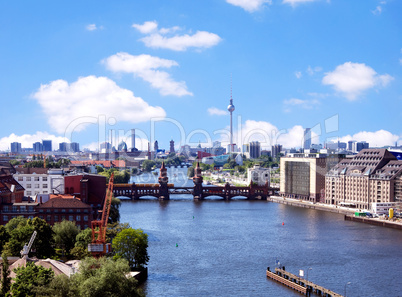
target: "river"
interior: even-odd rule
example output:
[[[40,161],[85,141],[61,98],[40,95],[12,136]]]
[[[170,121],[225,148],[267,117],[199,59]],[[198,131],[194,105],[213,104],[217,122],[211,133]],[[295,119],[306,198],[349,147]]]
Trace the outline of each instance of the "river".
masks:
[[[400,281],[402,274],[402,231],[345,221],[343,215],[273,203],[265,201],[250,201],[240,198],[227,202],[218,198],[195,202],[190,195],[173,195],[169,201],[159,202],[155,197],[138,201],[122,200],[121,212],[121,222],[127,222],[134,228],[142,228],[149,235],[149,276],[144,286],[144,291],[148,297],[159,296],[299,296],[301,295],[267,278],[265,272],[268,265],[273,271],[277,259],[289,271],[296,274],[303,268],[309,280],[336,292],[350,296],[402,296],[402,285]],[[185,176],[187,169],[168,169],[169,181],[181,186],[193,184]],[[143,175],[132,179],[138,182],[151,182],[157,176]]]

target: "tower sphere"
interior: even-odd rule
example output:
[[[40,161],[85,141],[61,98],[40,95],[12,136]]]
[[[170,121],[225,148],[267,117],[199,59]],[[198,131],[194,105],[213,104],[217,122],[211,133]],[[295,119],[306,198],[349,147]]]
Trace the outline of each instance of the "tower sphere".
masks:
[[[229,112],[233,112],[235,110],[235,106],[232,104],[230,104],[230,106],[229,104],[227,108]]]

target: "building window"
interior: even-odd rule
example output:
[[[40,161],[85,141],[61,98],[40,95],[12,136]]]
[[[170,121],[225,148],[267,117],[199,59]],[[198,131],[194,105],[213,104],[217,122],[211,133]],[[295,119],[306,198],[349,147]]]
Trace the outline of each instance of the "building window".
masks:
[[[22,212],[26,212],[26,206],[20,206],[20,211]]]
[[[44,184],[43,183],[42,188],[48,188],[48,184]]]
[[[23,177],[18,177],[18,181],[23,181]]]
[[[27,188],[31,188],[31,184],[27,184]]]
[[[35,184],[35,188],[40,188],[40,185],[39,184]]]
[[[76,221],[81,221],[81,216],[79,215],[76,216]]]
[[[54,218],[54,222],[58,222],[58,215],[55,215]]]
[[[8,212],[9,211],[9,207],[7,206],[3,206],[3,212]]]
[[[74,221],[74,216],[70,215],[69,217],[69,221]]]
[[[40,209],[39,212],[42,213],[45,211],[42,209]]]
[[[17,212],[18,209],[16,208],[18,207],[13,205],[12,207],[12,211],[15,212]]]
[[[65,220],[65,216],[62,216],[61,219],[62,221]]]
[[[84,217],[84,221],[88,221],[88,216],[86,214]]]
[[[32,212],[34,210],[33,207],[34,206],[28,206],[29,213],[30,212]]]
[[[43,191],[43,194],[48,194],[48,191]]]
[[[69,209],[69,212],[72,213],[74,211],[71,209]]]
[[[4,214],[3,219],[5,222],[8,221],[8,215],[5,215]]]
[[[32,192],[30,191],[28,191],[26,192],[28,196],[32,195]]]
[[[31,177],[26,177],[26,181],[31,181]]]
[[[64,209],[62,209],[62,213],[65,213],[67,211]]]
[[[47,181],[48,180],[47,177],[42,177],[42,181]]]
[[[43,219],[43,215],[40,215],[39,218],[42,219]]]
[[[51,215],[47,215],[46,218],[47,223],[48,222],[51,221]]]
[[[39,181],[39,177],[34,177],[34,181]]]

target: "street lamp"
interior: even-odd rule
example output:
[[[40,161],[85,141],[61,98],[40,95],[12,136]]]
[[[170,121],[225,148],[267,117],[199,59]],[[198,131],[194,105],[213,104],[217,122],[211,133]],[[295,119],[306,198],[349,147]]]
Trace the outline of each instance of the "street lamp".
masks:
[[[347,282],[345,285],[344,293],[344,297],[346,297],[346,289],[347,285],[351,284],[351,282]]]

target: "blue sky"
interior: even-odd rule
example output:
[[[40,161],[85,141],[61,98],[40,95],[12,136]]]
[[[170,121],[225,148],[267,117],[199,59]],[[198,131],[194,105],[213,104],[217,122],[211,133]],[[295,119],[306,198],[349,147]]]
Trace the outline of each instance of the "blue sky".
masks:
[[[232,0],[166,1],[150,0],[143,1],[1,1],[0,6],[0,97],[2,108],[0,142],[0,150],[7,150],[13,141],[22,142],[22,147],[31,147],[31,142],[52,139],[55,146],[65,138],[91,148],[113,135],[113,144],[128,139],[130,129],[135,128],[137,132],[137,148],[146,149],[147,141],[158,140],[160,148],[168,148],[170,139],[174,139],[177,147],[184,143],[208,145],[215,140],[228,141],[229,117],[226,110],[232,92],[235,107],[234,118],[235,142],[239,144],[258,139],[266,147],[278,143],[290,148],[302,145],[303,128],[311,127],[317,136],[312,142],[322,142],[332,140],[366,140],[373,146],[402,144],[401,119],[402,95],[402,22],[401,18],[402,2],[397,0]]]

